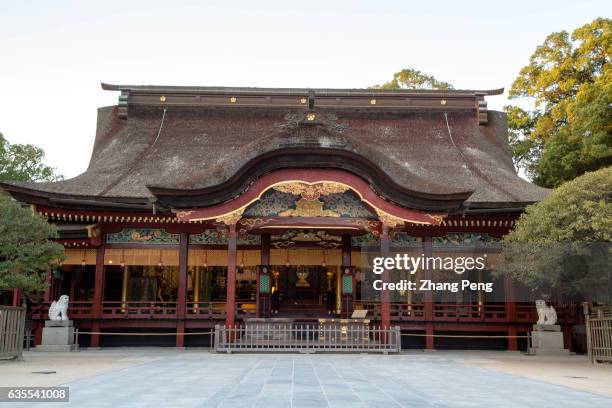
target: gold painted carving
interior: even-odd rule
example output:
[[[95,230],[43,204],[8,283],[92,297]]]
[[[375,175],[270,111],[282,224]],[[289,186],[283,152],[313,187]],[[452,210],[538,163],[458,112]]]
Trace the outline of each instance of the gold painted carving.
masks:
[[[331,210],[324,210],[323,207],[324,203],[318,200],[313,201],[302,198],[296,202],[296,209],[289,209],[279,213],[279,216],[284,217],[332,217],[339,218],[340,214]]]
[[[404,220],[401,219],[385,212],[377,208],[375,209],[379,217],[379,219],[383,224],[393,228],[404,224]]]
[[[377,233],[380,223],[379,221],[367,220],[363,220],[359,219],[355,221],[355,224],[358,225],[363,226],[366,231],[371,232],[375,234],[377,234]]]
[[[242,217],[243,209],[240,209],[225,215],[219,217],[214,221],[228,225],[233,225],[237,223],[241,218]]]
[[[190,215],[195,212],[192,210],[184,210],[180,211],[177,211],[176,214],[177,218],[181,219],[181,220],[186,217]]]
[[[272,242],[270,245],[277,249],[284,248],[286,248],[290,246],[295,244],[295,242],[291,241],[275,241],[277,242]]]
[[[335,193],[343,193],[350,189],[346,186],[339,183],[331,182],[321,182],[310,184],[303,182],[288,182],[277,185],[273,187],[277,191],[294,195],[301,195],[303,199],[310,201],[317,200],[322,195],[326,196]]]
[[[444,220],[444,216],[438,215],[427,214],[430,218],[434,220],[435,224],[439,225]]]

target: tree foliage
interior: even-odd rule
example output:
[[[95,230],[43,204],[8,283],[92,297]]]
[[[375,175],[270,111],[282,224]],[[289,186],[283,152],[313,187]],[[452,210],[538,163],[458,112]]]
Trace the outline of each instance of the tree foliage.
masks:
[[[30,144],[10,144],[0,132],[0,181],[32,181],[41,182],[56,181],[64,178],[55,172],[55,169],[47,166],[43,163],[44,153],[42,149]]]
[[[559,288],[563,291],[584,294],[605,290],[608,300],[612,291],[610,271],[612,231],[612,166],[593,172],[589,172],[560,186],[541,202],[529,206],[519,219],[514,229],[504,237],[503,245],[506,262],[502,269],[532,287],[546,286]]]
[[[537,47],[527,66],[523,67],[511,87],[509,95],[511,99],[527,98],[534,103],[534,110],[527,112],[515,106],[506,107],[510,132],[510,142],[514,152],[515,163],[526,170],[536,183],[549,187],[555,187],[588,171],[593,171],[612,164],[612,69],[610,63],[612,48],[612,19],[599,18],[575,30],[571,36],[565,31],[553,33],[547,37],[543,44]]]
[[[44,290],[46,270],[63,258],[63,246],[51,240],[59,237],[56,227],[48,223],[45,218],[27,208],[23,207],[6,195],[0,194],[0,290],[19,288],[29,291]]]
[[[404,69],[393,74],[393,79],[390,81],[383,84],[374,86],[374,88],[383,89],[453,89],[453,86],[449,83],[437,80],[437,79],[430,75],[426,74],[414,69]]]

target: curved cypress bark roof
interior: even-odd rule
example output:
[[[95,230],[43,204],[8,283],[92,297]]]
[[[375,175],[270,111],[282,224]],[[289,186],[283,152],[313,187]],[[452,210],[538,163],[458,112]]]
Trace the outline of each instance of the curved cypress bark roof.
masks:
[[[51,183],[4,183],[2,187],[22,201],[66,206],[146,208],[153,200],[172,207],[208,206],[228,200],[246,189],[254,179],[277,168],[333,167],[350,171],[366,179],[381,195],[402,206],[419,209],[458,209],[461,205],[480,208],[517,207],[540,200],[549,192],[524,180],[515,173],[507,140],[506,120],[503,113],[483,110],[486,117],[483,124],[482,112],[475,108],[483,95],[472,96],[475,105],[420,107],[375,107],[357,105],[332,107],[333,102],[342,98],[333,93],[334,101],[309,107],[278,106],[268,97],[266,106],[228,106],[174,103],[129,103],[129,114],[122,115],[122,105],[99,108],[95,143],[88,168],[84,173],[72,179]],[[468,91],[447,91],[434,96],[440,100]],[[240,94],[237,89],[213,88],[225,90],[223,97]],[[371,92],[369,97],[384,100],[386,93]],[[157,93],[169,93],[173,88],[151,88]],[[432,91],[421,94],[432,99]],[[352,98],[358,91],[346,91]]]

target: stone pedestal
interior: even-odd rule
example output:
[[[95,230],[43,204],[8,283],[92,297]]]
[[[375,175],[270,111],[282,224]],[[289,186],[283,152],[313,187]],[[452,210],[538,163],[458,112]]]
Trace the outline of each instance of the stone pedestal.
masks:
[[[540,355],[568,355],[570,350],[564,349],[564,345],[563,334],[560,325],[542,325],[534,324],[532,334],[532,346],[529,350],[529,354]]]
[[[71,351],[76,349],[74,342],[74,328],[72,320],[47,320],[43,329],[42,339],[42,343],[36,347],[36,351]]]

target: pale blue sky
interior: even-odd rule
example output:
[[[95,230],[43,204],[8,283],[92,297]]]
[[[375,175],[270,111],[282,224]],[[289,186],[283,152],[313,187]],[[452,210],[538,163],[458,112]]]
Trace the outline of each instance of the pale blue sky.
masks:
[[[0,0],[0,130],[12,143],[33,143],[46,149],[48,163],[57,168],[66,176],[75,176],[86,169],[94,139],[97,107],[116,103],[117,94],[100,90],[99,82],[143,84],[296,87],[365,87],[386,81],[397,71],[405,67],[413,67],[452,83],[458,88],[508,88],[537,45],[551,32],[564,29],[570,31],[600,16],[611,17],[611,1],[436,1],[314,1],[302,2],[276,1],[66,1]],[[489,108],[500,109],[507,102],[505,96],[489,97]]]

